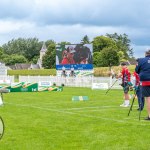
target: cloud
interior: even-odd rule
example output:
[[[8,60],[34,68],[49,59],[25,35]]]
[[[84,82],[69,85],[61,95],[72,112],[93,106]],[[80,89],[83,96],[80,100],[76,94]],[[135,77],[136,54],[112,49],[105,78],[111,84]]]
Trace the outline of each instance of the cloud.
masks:
[[[18,0],[1,0],[0,3],[0,8],[2,13],[0,14],[0,18],[27,19],[34,21],[38,24],[48,25],[55,24],[66,24],[70,25],[75,24],[79,24],[101,26],[143,26],[143,22],[145,27],[145,21],[150,24],[149,19],[150,13],[149,11],[150,3],[148,0],[144,0],[144,2],[139,1],[135,0],[130,1],[128,0],[124,1],[116,0],[81,0],[57,0],[53,1],[45,0],[31,0],[33,1],[25,0],[20,1]],[[149,9],[145,9],[143,8],[148,8]]]
[[[32,3],[28,0],[20,0],[22,1],[18,0],[1,0],[0,3],[0,8],[1,12],[0,15],[0,19],[14,19],[14,20],[26,18],[26,17],[30,16],[31,11],[32,13],[32,8],[34,7],[34,3]]]
[[[132,26],[141,27],[145,26],[145,20],[148,24],[149,22],[149,16],[150,14],[149,9],[143,9],[141,13],[141,8],[145,8],[150,2],[146,0],[145,1],[144,3],[139,2],[136,0],[129,1],[129,0],[125,1],[115,0],[116,1],[110,0],[104,0],[106,1],[98,0],[66,0],[55,0],[55,2],[45,3],[40,0],[41,1],[38,1],[34,7],[31,17],[31,19],[42,25],[59,24],[64,24],[68,25],[77,24],[89,25],[102,26]]]
[[[6,21],[0,20],[0,34],[9,34],[11,32],[15,32],[16,31],[17,32],[24,28],[28,28],[29,26],[32,27],[32,24],[27,22],[13,21]]]
[[[24,37],[36,37],[42,40],[54,39],[56,42],[65,41],[69,41],[73,43],[78,43],[82,39],[84,35],[88,35],[91,41],[95,36],[104,35],[107,33],[112,33],[116,32],[120,34],[126,33],[131,40],[132,45],[135,50],[135,55],[141,54],[143,49],[149,45],[150,41],[149,29],[150,19],[149,20],[150,12],[150,0],[144,0],[143,1],[137,0],[131,0],[133,1],[125,0],[88,0],[57,0],[53,1],[47,0],[1,0],[0,3],[0,32],[1,44],[7,42],[13,38]]]
[[[136,58],[145,57],[145,53],[149,48],[150,50],[150,45],[145,45],[143,46],[139,45],[141,46],[136,45],[132,45],[132,46],[134,50],[134,55]]]

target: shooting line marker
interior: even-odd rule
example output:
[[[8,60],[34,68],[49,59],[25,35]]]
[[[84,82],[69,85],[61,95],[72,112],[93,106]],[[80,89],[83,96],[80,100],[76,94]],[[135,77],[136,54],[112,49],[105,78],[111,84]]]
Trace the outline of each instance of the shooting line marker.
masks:
[[[72,101],[85,101],[89,100],[89,97],[87,96],[73,96],[72,99]]]

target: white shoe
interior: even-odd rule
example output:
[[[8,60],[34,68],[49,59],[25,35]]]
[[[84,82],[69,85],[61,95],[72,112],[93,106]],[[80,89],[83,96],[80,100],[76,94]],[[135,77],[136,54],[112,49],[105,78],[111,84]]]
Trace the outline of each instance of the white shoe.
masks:
[[[131,105],[129,104],[125,104],[124,107],[129,107]]]
[[[124,103],[119,106],[123,107],[125,106],[125,103]]]

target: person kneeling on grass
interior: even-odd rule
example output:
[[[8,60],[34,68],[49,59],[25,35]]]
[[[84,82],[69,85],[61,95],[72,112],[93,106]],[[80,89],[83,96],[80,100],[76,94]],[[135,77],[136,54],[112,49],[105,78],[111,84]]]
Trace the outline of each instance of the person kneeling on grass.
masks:
[[[121,63],[122,70],[120,74],[119,73],[118,78],[122,78],[122,82],[121,86],[123,87],[124,95],[124,100],[123,104],[119,105],[122,107],[129,107],[130,105],[130,101],[129,100],[130,98],[128,92],[129,92],[129,88],[133,85],[132,84],[130,80],[130,77],[131,75],[129,71],[125,62]]]

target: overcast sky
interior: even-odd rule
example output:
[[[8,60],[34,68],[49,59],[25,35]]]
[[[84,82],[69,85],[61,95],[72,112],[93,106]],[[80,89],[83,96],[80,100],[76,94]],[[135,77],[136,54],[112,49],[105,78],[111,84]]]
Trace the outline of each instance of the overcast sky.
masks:
[[[36,37],[40,40],[45,41],[51,39],[57,42],[66,41],[73,43],[77,43],[81,42],[81,40],[86,34],[92,41],[94,37],[108,33],[112,34],[116,32],[116,33],[121,34],[126,33],[131,41],[131,45],[134,50],[134,57],[143,57],[145,52],[150,46],[150,0],[90,0],[0,0],[0,45],[6,43],[10,40],[14,38],[22,37],[23,38]]]

